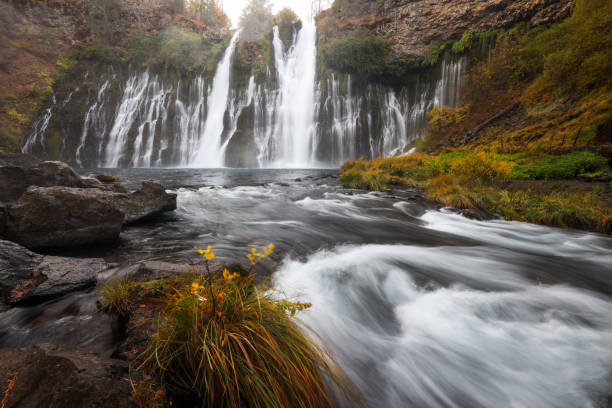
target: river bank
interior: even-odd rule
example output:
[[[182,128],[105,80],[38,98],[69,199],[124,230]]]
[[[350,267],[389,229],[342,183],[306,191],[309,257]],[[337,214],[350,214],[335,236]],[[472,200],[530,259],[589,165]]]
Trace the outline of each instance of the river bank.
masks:
[[[609,160],[594,153],[580,152],[557,156],[540,153],[528,153],[509,155],[455,151],[432,155],[416,153],[400,157],[382,158],[371,161],[362,160],[344,163],[340,171],[340,182],[347,187],[374,190],[388,190],[394,187],[410,187],[424,189],[426,197],[441,204],[461,209],[476,209],[500,216],[506,219],[559,227],[581,229],[607,233],[612,233],[612,193]]]
[[[133,302],[130,322],[123,328],[115,316],[102,311],[103,288],[129,276],[145,283],[203,269],[203,258],[194,248],[212,246],[219,264],[246,263],[250,247],[262,248],[273,242],[276,247],[256,275],[291,300],[313,304],[296,316],[350,377],[367,407],[403,406],[406,402],[419,406],[436,406],[430,401],[451,400],[461,405],[490,406],[499,401],[521,400],[526,405],[584,406],[605,400],[612,359],[608,345],[612,332],[610,317],[612,246],[609,236],[498,220],[473,220],[425,199],[420,192],[411,188],[382,192],[347,189],[338,184],[335,170],[141,169],[83,169],[80,175],[111,174],[128,190],[138,189],[144,180],[154,180],[176,195],[177,210],[124,227],[114,245],[44,250],[44,256],[102,259],[110,267],[95,273],[96,283],[39,303],[9,305],[0,314],[0,348],[8,363],[0,390],[6,390],[15,373],[19,372],[8,398],[10,407],[19,394],[50,398],[53,389],[68,389],[64,383],[27,382],[26,378],[68,378],[81,389],[114,390],[114,396],[131,398],[130,371],[131,347],[125,330],[156,319],[153,301]],[[47,363],[67,365],[59,374],[46,374]],[[436,389],[425,386],[430,378],[436,378]],[[472,382],[485,383],[483,390],[474,390]],[[507,373],[510,366],[517,367],[521,374]],[[575,358],[558,360],[558,352]],[[141,337],[143,348],[151,334]],[[76,406],[73,398],[64,406]],[[87,388],[94,378],[96,387]],[[466,366],[480,369],[465,371]]]

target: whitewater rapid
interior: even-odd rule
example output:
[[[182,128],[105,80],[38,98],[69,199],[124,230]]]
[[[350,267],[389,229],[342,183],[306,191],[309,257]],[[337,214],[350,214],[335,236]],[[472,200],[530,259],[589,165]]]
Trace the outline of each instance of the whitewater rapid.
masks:
[[[250,246],[277,245],[272,257],[257,270],[258,277],[271,277],[277,293],[312,303],[313,307],[297,316],[349,375],[369,408],[490,407],[607,407],[612,390],[612,237],[500,220],[483,221],[471,220],[418,198],[417,192],[372,193],[343,189],[336,184],[334,170],[288,170],[116,169],[107,171],[136,189],[142,180],[155,179],[178,194],[178,210],[165,216],[164,222],[152,221],[125,228],[116,246],[88,254],[129,266],[144,259],[172,262],[202,262],[194,247],[212,245],[219,261],[244,262]],[[96,293],[81,293],[34,308],[14,308],[0,315],[0,346],[23,346],[40,343],[59,343],[111,353],[114,346],[111,326],[105,314],[96,314]]]

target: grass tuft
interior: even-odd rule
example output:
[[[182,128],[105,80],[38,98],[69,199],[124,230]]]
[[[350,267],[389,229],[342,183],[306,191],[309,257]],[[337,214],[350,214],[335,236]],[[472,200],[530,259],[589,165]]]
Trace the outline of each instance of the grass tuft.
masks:
[[[190,285],[174,286],[171,295],[166,296],[166,305],[160,315],[157,332],[142,357],[141,368],[173,386],[192,391],[206,407],[331,407],[345,395],[355,395],[328,355],[290,317],[310,305],[280,300],[255,286],[252,276],[240,277],[228,272],[222,277],[198,277]]]

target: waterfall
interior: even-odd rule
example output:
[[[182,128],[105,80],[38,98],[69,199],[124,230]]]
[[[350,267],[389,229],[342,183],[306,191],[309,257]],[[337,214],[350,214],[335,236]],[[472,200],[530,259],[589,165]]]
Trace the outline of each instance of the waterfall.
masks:
[[[350,159],[395,155],[406,153],[416,139],[423,135],[427,122],[427,113],[436,105],[457,106],[460,102],[460,93],[467,61],[446,56],[430,71],[410,74],[403,86],[395,87],[340,73],[326,73],[316,78],[316,27],[312,24],[306,24],[294,33],[291,44],[284,44],[275,26],[269,40],[273,58],[262,73],[250,77],[248,83],[232,76],[232,66],[240,33],[235,33],[217,66],[212,82],[205,80],[204,74],[188,79],[176,79],[166,74],[129,69],[116,71],[111,67],[97,74],[86,72],[84,80],[90,85],[70,93],[61,105],[55,101],[39,116],[23,146],[22,151],[64,160],[82,167],[155,167],[168,166],[193,167],[253,166],[258,167],[335,167]],[[71,123],[65,124],[67,116],[63,107],[67,104],[84,106],[81,114],[69,116]],[[50,142],[57,143],[57,133],[62,134],[61,145],[48,148]]]
[[[312,154],[314,150],[312,145],[314,130],[314,106],[316,61],[316,29],[314,25],[309,23],[304,25],[297,35],[294,44],[286,51],[279,34],[279,30],[276,25],[273,30],[273,47],[279,86],[279,94],[275,101],[277,105],[274,109],[278,114],[275,128],[272,135],[274,144],[278,147],[277,155],[274,159],[273,165],[281,167],[311,167],[313,161]]]
[[[52,116],[52,109],[57,103],[55,95],[52,95],[52,104],[49,108],[45,109],[40,117],[34,122],[33,129],[30,135],[26,140],[22,148],[22,153],[33,153],[36,145],[39,145],[45,151],[44,134],[48,126]]]
[[[191,167],[222,167],[224,164],[224,158],[221,150],[222,146],[222,142],[221,138],[224,128],[224,117],[228,104],[228,99],[230,87],[230,74],[232,58],[237,44],[240,32],[238,30],[232,37],[230,44],[223,57],[217,69],[213,82],[211,91],[208,97],[207,115],[203,130],[199,138],[198,147],[193,158],[190,162]]]
[[[180,92],[181,87],[179,82],[175,100],[176,118],[178,125],[178,131],[175,137],[176,143],[179,147],[174,161],[181,166],[188,166],[190,162],[190,153],[192,146],[196,145],[199,136],[202,130],[202,126],[205,119],[206,105],[205,83],[202,77],[198,76],[195,80],[193,84],[188,91],[187,100],[183,103]]]
[[[106,133],[106,121],[103,114],[105,101],[104,96],[110,85],[110,81],[106,80],[101,87],[98,93],[94,103],[88,110],[85,115],[83,130],[82,130],[80,143],[76,150],[75,157],[76,161],[79,166],[83,165],[81,158],[82,153],[85,146],[89,130],[92,128],[96,131],[101,131],[102,135]]]

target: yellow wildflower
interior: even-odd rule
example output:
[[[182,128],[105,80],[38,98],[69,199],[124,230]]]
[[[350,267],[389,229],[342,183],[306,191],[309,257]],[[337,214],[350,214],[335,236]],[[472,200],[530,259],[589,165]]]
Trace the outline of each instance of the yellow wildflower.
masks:
[[[224,268],[223,272],[223,276],[227,281],[231,281],[236,278],[240,276],[239,275],[238,273],[232,273],[226,268]]]
[[[215,258],[216,254],[213,252],[207,252],[209,253],[205,253],[205,256],[206,260],[211,260]]]

